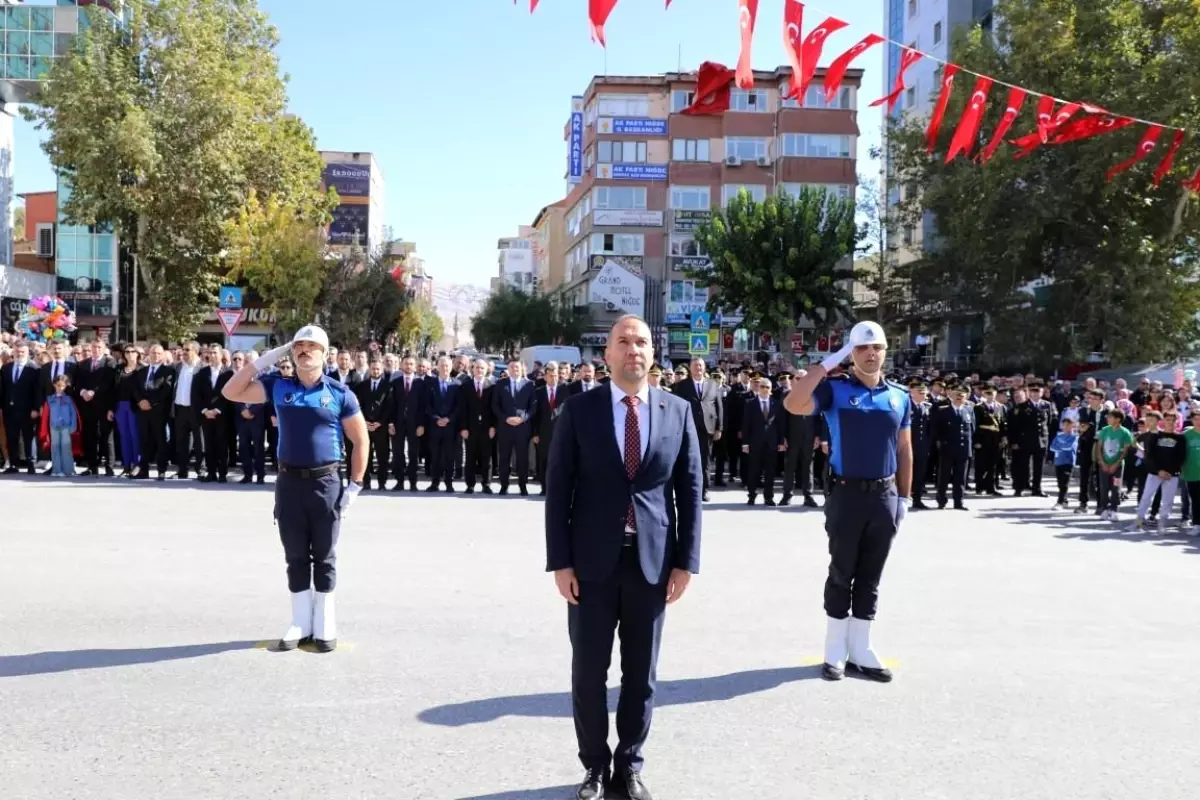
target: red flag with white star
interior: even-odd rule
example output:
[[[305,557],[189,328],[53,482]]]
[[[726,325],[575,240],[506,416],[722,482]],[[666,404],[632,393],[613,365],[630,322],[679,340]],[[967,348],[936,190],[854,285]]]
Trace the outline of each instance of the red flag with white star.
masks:
[[[829,35],[848,26],[848,23],[833,17],[828,17],[806,36],[802,45],[800,58],[802,69],[801,79],[793,90],[793,96],[801,100],[812,80],[826,40]]]
[[[1090,115],[1073,119],[1056,128],[1049,143],[1053,145],[1057,145],[1084,140],[1099,135],[1114,132],[1134,123],[1134,119],[1117,117],[1105,114],[1090,114]]]
[[[950,97],[953,88],[954,78],[961,68],[955,64],[947,64],[944,68],[941,80],[941,85],[937,102],[926,131],[926,144],[928,153],[933,153],[936,147],[937,138]]]
[[[950,144],[945,160],[947,164],[961,153],[969,158],[977,139],[987,101],[988,94],[993,83],[993,79],[985,76],[978,76],[970,99],[962,114]]]
[[[786,97],[794,96],[798,83],[801,79],[803,70],[800,47],[803,22],[804,4],[795,0],[785,0],[783,22],[783,43],[788,62],[792,69],[792,76]]]
[[[712,62],[703,62],[699,69],[693,103],[681,111],[682,114],[692,115],[721,114],[730,107],[732,86],[735,79],[735,72],[720,63]]]
[[[885,41],[884,37],[874,34],[869,34],[851,48],[836,58],[826,70],[824,81],[827,105],[832,101],[838,90],[842,79],[851,62],[864,52],[875,45]]]
[[[1108,169],[1105,174],[1106,181],[1110,181],[1114,177],[1132,167],[1150,155],[1154,149],[1163,130],[1161,126],[1153,125],[1147,128],[1133,155]]]
[[[752,62],[752,41],[757,12],[758,0],[739,0],[739,21],[741,41],[740,52],[736,70],[736,85],[743,89],[752,89],[754,85]]]
[[[603,46],[606,46],[604,35],[604,25],[619,0],[589,0],[589,17],[593,38]]]
[[[906,70],[922,58],[923,54],[907,47],[903,49],[901,61],[892,91],[887,95],[871,103],[869,107],[876,107],[886,103],[890,114],[905,88],[904,77]]]
[[[1176,130],[1171,144],[1168,150],[1154,174],[1152,181],[1153,185],[1158,186],[1171,168],[1176,154],[1183,142],[1185,137],[1185,130]]]
[[[981,163],[987,163],[993,156],[996,150],[1003,141],[1019,114],[1026,97],[1026,91],[1018,87],[1012,87],[1009,92],[1006,104],[1006,109],[989,142],[976,158]]]

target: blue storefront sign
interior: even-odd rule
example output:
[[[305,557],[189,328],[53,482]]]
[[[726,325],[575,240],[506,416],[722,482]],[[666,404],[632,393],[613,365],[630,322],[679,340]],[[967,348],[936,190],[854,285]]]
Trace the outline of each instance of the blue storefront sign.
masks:
[[[583,141],[584,125],[583,98],[575,95],[572,99],[572,109],[570,121],[568,162],[568,183],[577,184],[582,181],[583,173]]]
[[[627,163],[620,163],[611,165],[611,180],[667,181],[668,176],[668,166],[663,164]]]
[[[614,118],[612,124],[612,134],[620,134],[658,136],[667,136],[667,120],[651,118]]]

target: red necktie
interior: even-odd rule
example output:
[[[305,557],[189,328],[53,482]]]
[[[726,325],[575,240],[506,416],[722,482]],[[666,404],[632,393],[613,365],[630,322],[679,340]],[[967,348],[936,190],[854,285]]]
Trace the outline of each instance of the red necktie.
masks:
[[[477,394],[477,395],[481,400],[482,396],[482,386],[480,382],[476,382]]]
[[[549,388],[549,404],[552,411],[555,407],[555,392],[554,388]]]
[[[640,428],[637,408],[638,400],[637,396],[626,396],[623,401],[627,406],[625,425],[624,463],[628,480],[632,481],[636,475],[640,466]],[[636,530],[636,519],[632,500],[627,508],[626,523],[627,528]]]

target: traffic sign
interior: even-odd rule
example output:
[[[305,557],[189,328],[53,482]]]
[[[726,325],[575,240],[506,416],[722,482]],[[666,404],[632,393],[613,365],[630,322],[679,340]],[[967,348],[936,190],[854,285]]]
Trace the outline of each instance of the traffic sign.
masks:
[[[219,290],[219,309],[241,309],[243,304],[243,293],[241,287],[231,286],[221,286]]]
[[[216,315],[220,323],[225,331],[226,335],[231,336],[237,328],[242,318],[242,310],[218,310]]]
[[[711,318],[709,312],[695,312],[691,315],[690,328],[692,332],[707,332],[711,326]]]
[[[689,354],[695,356],[706,356],[710,354],[710,340],[707,331],[703,333],[690,333]]]

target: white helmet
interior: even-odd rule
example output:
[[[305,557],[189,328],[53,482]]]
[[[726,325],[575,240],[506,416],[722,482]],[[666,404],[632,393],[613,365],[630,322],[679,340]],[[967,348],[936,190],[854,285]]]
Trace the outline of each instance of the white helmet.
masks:
[[[297,331],[291,343],[293,346],[300,342],[311,342],[320,346],[324,351],[328,351],[329,345],[329,341],[327,333],[320,327],[315,325],[306,325]]]
[[[849,336],[849,344],[854,347],[881,344],[886,346],[886,338],[883,329],[878,323],[870,321],[863,321],[854,325]]]

